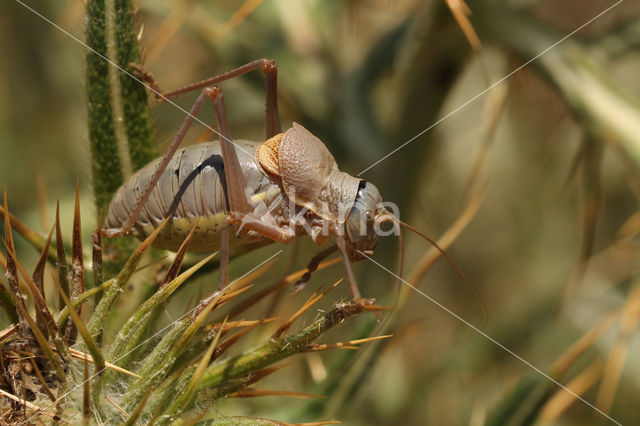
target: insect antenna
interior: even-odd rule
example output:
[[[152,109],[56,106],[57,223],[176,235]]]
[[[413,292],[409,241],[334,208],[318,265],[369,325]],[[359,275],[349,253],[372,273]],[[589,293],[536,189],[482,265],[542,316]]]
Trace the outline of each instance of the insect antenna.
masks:
[[[376,222],[379,226],[383,223],[390,222],[394,225],[398,233],[398,254],[396,270],[397,270],[396,276],[399,278],[396,281],[397,284],[396,289],[396,296],[394,299],[394,307],[398,299],[397,295],[402,283],[401,279],[403,274],[404,254],[404,247],[402,234],[400,224],[398,219],[390,212],[387,212],[376,217]]]
[[[392,221],[397,225],[401,226],[413,232],[428,242],[437,250],[438,250],[453,268],[461,279],[478,304],[481,310],[483,324],[486,320],[488,315],[486,305],[473,285],[468,280],[461,269],[443,248],[442,248],[432,239],[428,237],[414,227],[400,220],[390,213],[380,216],[380,222]],[[401,234],[399,232],[399,240]],[[400,244],[402,245],[401,239]]]

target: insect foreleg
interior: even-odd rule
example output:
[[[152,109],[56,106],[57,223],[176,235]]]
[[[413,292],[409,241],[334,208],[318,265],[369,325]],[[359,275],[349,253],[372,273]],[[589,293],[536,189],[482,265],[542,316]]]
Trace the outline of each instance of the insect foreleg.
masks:
[[[279,243],[287,243],[293,240],[296,236],[295,229],[288,226],[280,226],[267,223],[255,217],[251,214],[234,213],[229,214],[228,219],[231,223],[240,224],[240,233],[245,233],[248,231],[253,231],[264,237]]]
[[[337,247],[340,254],[342,258],[345,271],[352,295],[353,299],[358,302],[363,301],[362,297],[356,282],[355,277],[352,270],[351,265],[346,246],[344,235],[336,233],[335,238]]]
[[[219,289],[223,289],[228,283],[228,272],[229,250],[230,237],[229,230],[232,224],[236,224],[240,225],[238,233],[245,234],[249,231],[253,231],[264,237],[280,243],[287,243],[293,240],[296,236],[294,229],[287,227],[281,227],[274,225],[268,224],[255,217],[251,213],[247,214],[236,212],[231,212],[225,219],[221,231],[220,238],[220,260]]]

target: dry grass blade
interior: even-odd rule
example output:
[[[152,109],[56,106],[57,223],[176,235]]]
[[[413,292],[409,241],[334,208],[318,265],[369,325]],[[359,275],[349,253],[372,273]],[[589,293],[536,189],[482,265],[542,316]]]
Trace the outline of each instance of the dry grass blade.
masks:
[[[584,352],[592,346],[598,338],[615,324],[619,317],[622,311],[620,310],[614,312],[606,317],[570,347],[554,364],[551,370],[552,376],[558,378],[566,372]]]
[[[237,391],[229,395],[229,397],[240,398],[246,398],[268,396],[282,396],[304,398],[327,398],[322,395],[311,394],[292,391],[283,391],[264,389],[252,388],[248,388],[243,390]]]
[[[42,408],[35,404],[23,399],[16,396],[0,388],[0,395],[8,398],[22,405],[26,408],[36,411],[35,415],[39,414],[43,414],[51,418],[56,421],[60,421],[69,424],[69,423],[55,414],[50,412],[46,409]]]
[[[154,63],[170,40],[173,39],[176,33],[181,27],[188,16],[191,4],[189,1],[180,0],[176,2],[168,15],[160,25],[155,33],[154,37],[148,42],[145,51],[145,58],[146,67],[150,67]]]
[[[496,138],[499,123],[505,109],[509,91],[508,86],[498,86],[488,93],[487,108],[485,123],[485,129],[482,135],[478,151],[474,154],[473,164],[465,185],[464,198],[468,199],[474,189],[483,185],[486,179],[482,179],[482,172],[486,167],[492,145]]]
[[[263,264],[248,273],[240,278],[234,281],[235,286],[242,286],[256,280],[261,277],[272,269],[276,264],[275,260],[269,260]]]
[[[636,285],[631,291],[621,317],[619,335],[610,353],[605,366],[603,377],[596,400],[596,406],[606,413],[609,413],[614,400],[615,395],[627,357],[628,357],[630,344],[640,320],[640,285]]]
[[[35,306],[37,319],[36,323],[45,341],[51,336],[58,353],[64,361],[69,360],[68,352],[68,348],[66,344],[63,340],[60,335],[59,329],[52,314],[49,310],[43,295],[39,291],[35,284],[19,261],[17,259],[14,252],[10,252],[12,263],[18,267],[27,284],[28,289],[30,290]]]
[[[18,329],[18,325],[14,324],[13,324],[8,327],[0,332],[0,344],[4,343],[4,342],[12,336],[15,335]]]
[[[79,313],[73,308],[70,301],[58,283],[56,281],[57,288],[69,310],[72,320],[76,327],[93,358],[94,361],[96,374],[100,377],[105,368],[105,362],[103,354],[80,317]]]
[[[160,288],[177,277],[179,273],[185,255],[189,245],[198,226],[198,219],[193,226],[191,230],[181,245],[171,265],[160,284]]]
[[[39,345],[51,363],[58,379],[62,384],[66,383],[66,375],[59,360],[54,353],[48,344],[47,339],[45,338],[35,322],[29,314],[23,304],[17,303],[16,305],[23,317],[26,321],[29,328],[29,332],[28,336],[34,336]]]
[[[148,399],[153,389],[154,388],[150,387],[149,388],[140,401],[140,402],[134,411],[127,419],[123,424],[123,426],[132,426],[137,424],[138,419],[142,413]],[[126,411],[122,410],[122,412],[126,414]]]
[[[392,337],[392,335],[384,335],[382,336],[376,336],[367,338],[352,340],[345,342],[340,342],[329,344],[315,344],[307,345],[303,350],[304,352],[321,351],[332,349],[360,349],[357,345],[368,342],[380,340]]]
[[[259,325],[269,321],[260,321],[254,325],[250,326],[226,339],[218,345],[217,345],[214,353],[211,359],[217,359],[227,350],[234,344],[241,340],[245,336],[252,331]]]
[[[239,295],[246,292],[247,291],[253,287],[253,284],[250,284],[238,289],[231,292],[229,292],[225,294],[218,300],[217,304],[218,306],[228,301],[232,300]]]
[[[231,286],[235,287],[242,283],[239,281],[237,281],[223,289],[224,294],[217,292],[208,297],[200,302],[198,306],[195,307],[191,316],[195,318],[204,309],[211,303],[215,303],[214,309],[227,302],[234,299],[234,298],[250,289],[254,285],[248,285],[242,288],[232,291],[228,291]]]
[[[243,321],[245,320],[229,322],[223,325],[218,323],[209,325],[202,328],[206,331],[222,330],[222,335],[224,335],[235,328],[246,327],[245,329],[238,332],[218,345],[214,354],[213,359],[218,357],[227,349],[237,341],[256,328],[257,326],[275,321],[280,318],[275,317],[273,318],[268,318],[252,321]]]
[[[288,275],[284,278],[265,288],[265,289],[241,302],[230,311],[229,316],[230,318],[234,318],[252,306],[253,306],[270,294],[288,285],[292,284],[304,275],[307,271],[306,268]],[[321,263],[316,270],[317,271],[324,269],[336,263],[340,262],[341,258],[335,258]]]
[[[33,230],[28,227],[20,221],[8,211],[6,203],[5,202],[4,207],[0,205],[0,216],[4,218],[5,222],[8,222],[14,230],[24,238],[35,248],[39,251],[43,250],[44,244],[44,238],[40,234]],[[5,199],[6,197],[6,187],[5,189]]]
[[[11,292],[7,290],[1,280],[0,282],[0,305],[5,312],[10,323],[16,323],[20,321],[17,315],[16,310]]]
[[[81,360],[86,360],[91,363],[95,363],[93,357],[90,355],[75,349],[71,348],[69,350],[70,355],[74,358]],[[119,372],[126,374],[133,377],[139,378],[142,377],[135,373],[130,371],[111,363],[105,361],[105,367],[113,370]]]
[[[580,157],[582,164],[582,177],[581,222],[581,240],[579,256],[569,279],[565,285],[563,299],[560,306],[566,307],[573,298],[575,292],[579,287],[586,273],[594,248],[596,236],[596,227],[602,202],[602,196],[601,169],[603,154],[602,146],[591,139],[587,137],[583,142],[583,147]]]
[[[69,267],[67,263],[66,256],[60,223],[59,199],[56,204],[56,215],[55,219],[56,237],[56,246],[57,260],[56,264],[57,270],[58,280],[61,286],[64,290],[65,294],[69,294],[70,289],[69,286]],[[60,295],[59,297],[58,304],[60,310],[65,306],[64,301]]]
[[[628,218],[618,230],[616,234],[617,239],[631,239],[640,232],[640,210],[639,212],[635,212],[632,216]]]
[[[92,254],[92,264],[94,288],[104,281],[103,264],[102,228],[102,212],[100,210],[97,229],[91,234]]]
[[[128,418],[129,416],[129,414],[119,405],[111,398],[107,395],[105,393],[105,399],[125,417],[123,418]]]
[[[554,396],[550,398],[540,411],[539,420],[545,422],[554,423],[571,404],[577,401],[576,397],[562,388],[556,392]],[[603,362],[599,360],[593,363],[565,386],[580,397],[595,384],[602,375],[603,367]]]
[[[72,241],[72,274],[70,299],[74,299],[81,295],[85,290],[84,269],[82,245],[80,209],[79,196],[79,181],[76,181],[76,185]],[[69,342],[75,342],[77,335],[77,330],[74,325],[75,321],[69,322],[65,331],[65,339]],[[73,306],[65,300],[65,302],[70,309],[73,309]]]
[[[222,26],[220,26],[216,33],[219,38],[223,37],[229,33],[242,22],[259,6],[265,1],[263,0],[246,0],[233,14]]]
[[[467,16],[471,15],[471,11],[464,0],[446,0],[446,3],[457,22],[473,49],[477,51],[481,50],[482,45],[471,23]]]
[[[24,338],[25,337],[33,336],[25,315],[27,311],[25,305],[26,297],[22,291],[18,278],[17,267],[13,257],[9,255],[7,259],[7,264],[6,277],[9,283],[11,293],[19,321],[20,330]],[[14,245],[11,222],[8,215],[4,215],[4,222],[5,228],[4,243],[8,254],[14,252]],[[4,211],[8,211],[8,206],[6,192],[5,188],[4,195]]]
[[[278,317],[274,317],[270,318],[266,318],[259,320],[247,320],[229,321],[223,324],[217,323],[209,324],[202,328],[207,331],[212,330],[217,330],[223,327],[223,334],[235,328],[244,327],[254,327],[258,325],[263,324],[269,323],[278,319]]]
[[[386,311],[390,311],[395,308],[392,306],[385,306],[372,304],[372,305],[367,304],[362,306],[362,311],[365,312],[373,312]]]
[[[44,273],[52,236],[54,229],[52,228],[48,236],[38,262],[34,270],[32,277],[33,282],[37,291],[31,290],[36,306],[36,311],[37,315],[36,320],[38,325],[45,335],[45,337],[48,337],[48,333],[44,333],[49,329],[52,333],[56,334],[58,333],[58,329],[54,319],[46,304],[46,297],[44,287]],[[30,280],[26,278],[28,286]],[[35,294],[39,292],[39,296]]]
[[[424,238],[430,241],[433,246],[427,251],[414,268],[407,280],[412,286],[402,286],[396,301],[394,305],[399,308],[403,306],[411,293],[416,289],[411,287],[418,287],[420,282],[439,258],[444,255],[462,280],[464,284],[477,302],[481,310],[482,316],[482,321],[485,322],[488,315],[487,309],[485,305],[477,291],[469,281],[465,278],[463,273],[449,257],[446,250],[457,238],[470,222],[477,212],[486,194],[486,183],[478,188],[465,208],[455,221],[438,241],[434,242],[414,228],[404,223],[403,225]]]
[[[8,254],[13,264],[17,266],[32,296],[36,309],[37,324],[44,337],[48,338],[50,329],[54,335],[58,330],[53,317],[47,306],[44,298],[35,284],[22,265],[17,259],[15,254],[11,249],[7,247]]]
[[[52,236],[54,229],[52,228],[46,240],[44,249],[43,249],[40,257],[32,275],[32,279],[43,298],[46,299],[44,287],[44,273],[49,250]]]
[[[343,281],[343,279],[340,279],[326,290],[325,292],[319,294],[320,290],[318,290],[312,294],[299,310],[295,313],[272,335],[271,339],[279,339],[290,328],[293,323],[297,319],[305,312]]]
[[[171,11],[157,29],[155,36],[147,43],[144,60],[148,69],[154,63],[167,44],[175,35],[189,15],[189,11],[191,7],[191,2],[182,0],[174,2],[174,6]]]
[[[486,194],[486,185],[477,190],[463,211],[437,242],[438,246],[445,250],[451,246],[461,233],[475,216]],[[406,280],[416,287],[436,261],[441,257],[441,253],[436,249],[432,247],[425,254],[416,265]],[[404,286],[402,292],[406,296],[412,291]]]

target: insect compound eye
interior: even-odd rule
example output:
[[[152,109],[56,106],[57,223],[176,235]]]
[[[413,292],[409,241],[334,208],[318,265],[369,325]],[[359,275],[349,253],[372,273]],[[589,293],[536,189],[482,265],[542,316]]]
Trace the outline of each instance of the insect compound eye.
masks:
[[[381,202],[378,190],[372,184],[361,180],[356,198],[346,222],[346,227],[347,235],[351,244],[359,249],[364,251],[373,249],[377,243],[377,237],[375,227],[375,215],[377,204]]]

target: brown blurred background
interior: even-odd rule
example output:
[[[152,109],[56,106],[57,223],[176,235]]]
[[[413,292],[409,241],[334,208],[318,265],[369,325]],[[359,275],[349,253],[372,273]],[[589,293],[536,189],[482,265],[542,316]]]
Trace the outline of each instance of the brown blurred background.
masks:
[[[474,97],[532,57],[491,33],[506,22],[483,11],[485,2],[469,2],[483,49],[475,53],[444,3],[409,0],[336,1],[265,1],[141,0],[138,13],[145,63],[164,89],[176,88],[264,56],[278,61],[279,102],[284,129],[297,120],[325,142],[343,170],[355,175],[443,117],[447,118],[361,176],[378,186],[384,198],[399,204],[402,219],[436,239],[450,228],[476,193],[487,188],[482,204],[448,251],[488,306],[488,319],[483,324],[480,307],[451,266],[441,260],[417,285],[427,294],[548,374],[565,351],[609,314],[627,312],[589,348],[562,378],[563,384],[579,376],[592,381],[579,393],[624,424],[640,423],[637,405],[640,382],[640,341],[637,337],[638,247],[633,238],[638,230],[638,166],[617,141],[616,131],[594,131],[584,108],[608,107],[595,95],[581,108],[554,81],[562,81],[563,68],[544,67],[537,60],[481,96]],[[305,401],[274,397],[232,400],[219,408],[223,413],[258,415],[292,421],[310,418],[337,418],[349,424],[482,424],[528,376],[539,381],[539,374],[416,292],[411,294],[392,324],[393,339],[380,346],[355,390],[342,395],[339,388],[319,412]],[[85,48],[13,0],[0,4],[0,184],[6,187],[11,211],[38,231],[52,224],[55,200],[60,198],[65,226],[70,227],[74,182],[79,178],[83,201],[85,236],[94,226],[83,83]],[[573,47],[606,77],[608,90],[635,105],[640,97],[638,20],[640,5],[626,0],[550,52],[571,55]],[[555,42],[615,3],[610,1],[517,1],[490,2],[491,6],[524,15],[539,34]],[[223,83],[233,137],[260,140],[264,133],[264,79],[259,72]],[[291,371],[270,377],[264,387],[311,392],[322,388],[322,378],[342,354],[332,353],[297,359]],[[83,39],[83,1],[46,1],[27,3],[78,38]],[[364,295],[392,302],[395,278],[374,264],[364,261],[355,266]],[[606,424],[606,419],[579,400],[554,413],[547,405],[536,421],[558,424]],[[165,147],[185,116],[171,105],[154,105],[154,124],[160,151]],[[406,234],[406,277],[429,247],[427,242]],[[380,243],[375,259],[393,270],[398,241],[388,237]],[[301,268],[317,250],[310,241],[302,241],[298,250],[285,249],[285,257]],[[269,256],[262,251],[239,259],[233,269],[239,273]],[[311,286],[340,278],[342,269],[335,267],[314,276]],[[535,53],[547,48],[534,37],[523,37]],[[37,191],[46,194],[47,208],[43,218],[38,205]],[[203,137],[203,126],[189,132],[190,144]],[[327,303],[349,297],[345,286]],[[349,337],[360,326],[357,322],[340,331]],[[184,96],[177,103],[188,109],[194,97]],[[569,396],[558,387],[551,388],[559,401]],[[201,117],[213,124],[211,109],[204,108]],[[629,108],[630,119],[640,120],[637,109]],[[36,255],[22,244],[18,247],[35,259]]]

